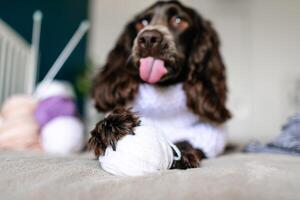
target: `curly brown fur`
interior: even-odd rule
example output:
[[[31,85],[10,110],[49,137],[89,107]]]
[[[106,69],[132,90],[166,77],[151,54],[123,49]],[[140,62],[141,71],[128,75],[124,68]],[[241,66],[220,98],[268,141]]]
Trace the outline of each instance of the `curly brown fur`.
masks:
[[[183,86],[187,96],[187,105],[192,109],[194,113],[198,114],[203,121],[219,124],[224,122],[230,119],[231,115],[226,106],[227,89],[226,82],[225,69],[219,50],[219,41],[216,33],[209,22],[204,20],[198,20],[198,28],[203,32],[195,42],[193,51],[191,53],[189,60],[189,65],[190,69],[186,80]]]
[[[133,100],[138,89],[139,80],[130,73],[129,65],[128,60],[130,56],[131,52],[131,48],[135,34],[133,31],[133,24],[129,23],[126,27],[124,32],[122,33],[115,46],[109,54],[106,65],[103,68],[97,75],[94,80],[92,86],[92,96],[95,100],[95,107],[100,111],[105,112],[110,111],[117,106],[125,106],[129,101]]]
[[[95,155],[98,157],[104,154],[107,147],[111,146],[114,151],[116,150],[116,145],[118,140],[127,135],[130,134],[134,135],[133,128],[140,125],[140,121],[138,117],[134,113],[127,109],[121,108],[116,108],[106,117],[104,119],[97,123],[96,127],[91,131],[91,137],[88,142],[89,149],[94,151]]]
[[[200,166],[201,160],[206,158],[205,154],[199,149],[197,149],[193,148],[191,144],[189,142],[185,141],[180,141],[182,142],[178,142],[175,144],[181,152],[181,159],[178,161],[174,161],[173,166],[172,164],[172,169],[181,169],[196,168]]]

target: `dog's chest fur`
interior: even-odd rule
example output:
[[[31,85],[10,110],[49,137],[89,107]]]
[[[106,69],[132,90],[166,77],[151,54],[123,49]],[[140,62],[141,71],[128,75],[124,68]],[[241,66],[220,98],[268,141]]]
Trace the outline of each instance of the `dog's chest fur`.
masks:
[[[186,96],[184,90],[183,92],[182,84],[178,84],[166,87],[160,87],[147,84],[141,84],[137,95],[132,105],[134,111],[138,112],[141,117],[154,122],[158,126],[162,126],[162,128],[166,128],[169,126],[174,126],[182,128],[193,125],[199,121],[198,117],[187,107],[186,102]]]

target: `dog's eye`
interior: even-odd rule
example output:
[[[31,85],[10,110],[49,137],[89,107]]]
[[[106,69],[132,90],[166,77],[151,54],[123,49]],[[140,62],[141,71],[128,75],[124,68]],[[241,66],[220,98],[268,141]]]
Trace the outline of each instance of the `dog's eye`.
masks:
[[[149,25],[149,21],[146,19],[144,19],[140,22],[144,25],[142,26],[146,26]]]
[[[136,29],[139,31],[143,29],[145,27],[149,25],[149,20],[144,18],[144,19],[139,20],[136,24]]]
[[[181,23],[182,19],[180,17],[176,17],[175,20],[175,22],[177,25]]]
[[[189,25],[187,21],[182,17],[178,16],[173,16],[170,20],[170,24],[173,28],[182,30],[186,29]]]

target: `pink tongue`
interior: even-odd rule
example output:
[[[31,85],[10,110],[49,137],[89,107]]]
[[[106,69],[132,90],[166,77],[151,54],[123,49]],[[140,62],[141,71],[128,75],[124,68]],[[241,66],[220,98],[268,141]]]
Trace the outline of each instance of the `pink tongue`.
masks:
[[[167,70],[165,66],[164,65],[164,61],[160,60],[161,59],[156,59],[152,57],[146,57],[148,58],[144,58],[140,59],[140,66],[139,70],[141,79],[151,84],[153,84],[159,81],[162,77],[164,75],[167,73]]]

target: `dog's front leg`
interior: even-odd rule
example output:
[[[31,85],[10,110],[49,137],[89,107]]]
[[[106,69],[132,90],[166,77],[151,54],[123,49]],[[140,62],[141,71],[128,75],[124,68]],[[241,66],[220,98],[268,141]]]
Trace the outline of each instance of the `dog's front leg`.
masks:
[[[140,125],[140,121],[138,117],[130,109],[122,108],[116,108],[107,116],[102,120],[96,124],[95,128],[91,132],[91,137],[88,142],[88,145],[91,150],[93,150],[96,156],[104,155],[106,148],[110,146],[116,151],[116,144],[118,140],[125,136],[129,134],[134,134],[133,128]]]

